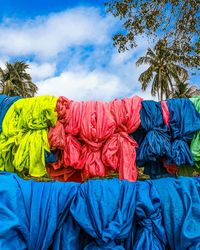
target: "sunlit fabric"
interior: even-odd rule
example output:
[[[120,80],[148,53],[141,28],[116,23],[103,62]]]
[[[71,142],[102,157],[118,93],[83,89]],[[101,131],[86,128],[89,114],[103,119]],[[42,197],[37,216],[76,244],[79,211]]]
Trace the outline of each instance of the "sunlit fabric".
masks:
[[[12,104],[21,98],[21,97],[18,96],[10,97],[6,95],[2,94],[1,96],[0,94],[0,132],[2,132],[2,125],[4,117],[6,114],[6,113]]]
[[[188,143],[190,143],[192,139],[194,134],[200,129],[200,114],[196,110],[192,102],[188,99],[184,98],[178,99],[171,99],[167,100],[167,105],[169,109],[170,115],[170,129],[172,141],[172,152],[171,156],[169,156],[168,160],[170,163],[174,163],[178,166],[184,165],[188,165],[192,166],[194,164],[193,160],[192,155],[189,148]]]
[[[52,245],[52,249],[78,249],[73,247],[74,242],[73,227],[73,220],[69,215],[69,209],[72,201],[76,193],[77,187],[78,184],[72,183],[67,183],[51,182],[49,183],[29,181],[25,181],[12,174],[0,173],[0,216],[1,220],[0,227],[0,249],[18,249],[16,250],[27,249],[34,250],[49,249]],[[68,227],[64,228],[66,224]]]
[[[198,131],[193,137],[190,148],[192,155],[193,159],[195,162],[195,166],[199,168],[200,168],[200,131]],[[193,103],[197,111],[200,113],[200,96],[195,96],[197,97],[194,97],[190,99]]]
[[[5,116],[3,122],[3,130],[0,136],[0,170],[5,170],[10,172],[17,171],[21,172],[24,168],[28,169],[30,175],[38,177],[42,176],[46,173],[45,162],[45,151],[50,152],[49,144],[47,135],[49,126],[54,126],[56,122],[57,118],[57,114],[54,110],[57,102],[57,98],[49,96],[38,96],[40,97],[25,98],[18,100],[10,107]]]
[[[62,249],[73,250],[113,250],[117,249],[124,250],[135,250],[146,249],[159,250],[170,249],[174,250],[193,249],[200,249],[200,178],[164,178],[159,180],[140,182],[130,182],[116,179],[106,180],[91,181],[80,184],[73,182],[66,183],[58,182],[44,182],[26,181],[21,179],[14,174],[1,172],[0,177],[0,249],[25,249],[44,250],[49,249],[58,250]]]

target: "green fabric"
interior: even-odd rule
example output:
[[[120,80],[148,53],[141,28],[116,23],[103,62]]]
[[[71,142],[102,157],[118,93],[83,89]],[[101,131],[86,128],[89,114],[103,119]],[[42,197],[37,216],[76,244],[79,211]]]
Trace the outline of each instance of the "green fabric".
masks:
[[[193,137],[190,148],[193,158],[193,159],[195,162],[195,166],[198,168],[200,168],[200,131],[198,131]],[[192,98],[189,99],[193,102],[193,103],[197,111],[200,113],[200,96],[196,96]]]
[[[5,170],[10,172],[14,172],[16,170],[21,172],[25,168],[29,169],[29,174],[36,177],[40,177],[46,174],[45,163],[45,151],[50,152],[50,149],[48,141],[48,127],[56,124],[57,119],[57,115],[55,111],[56,104],[57,102],[57,98],[50,96],[38,96],[40,97],[27,98],[21,99],[15,102],[10,108],[6,114],[3,121],[2,132],[0,135],[0,170]]]

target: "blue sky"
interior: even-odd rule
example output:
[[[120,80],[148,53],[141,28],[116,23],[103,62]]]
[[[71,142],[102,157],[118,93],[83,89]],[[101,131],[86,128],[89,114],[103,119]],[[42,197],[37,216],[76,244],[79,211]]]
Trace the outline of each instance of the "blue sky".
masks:
[[[104,1],[97,0],[95,1],[46,0],[41,1],[9,0],[4,1],[0,0],[1,11],[0,12],[0,66],[3,67],[6,61],[24,60],[30,64],[30,72],[39,89],[39,94],[63,95],[75,100],[110,100],[114,98],[119,98],[136,94],[148,99],[152,99],[149,92],[141,92],[138,80],[139,75],[143,72],[146,66],[136,67],[135,62],[139,56],[143,55],[149,45],[146,39],[138,38],[138,42],[139,46],[134,50],[119,54],[116,48],[113,47],[112,35],[121,29],[121,25],[119,21],[110,15],[106,14],[104,8]],[[193,77],[193,81],[198,78]]]

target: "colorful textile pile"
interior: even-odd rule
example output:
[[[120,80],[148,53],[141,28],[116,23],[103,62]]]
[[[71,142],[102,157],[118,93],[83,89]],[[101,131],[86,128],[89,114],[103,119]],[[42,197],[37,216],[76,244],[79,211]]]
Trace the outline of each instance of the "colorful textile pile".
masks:
[[[15,170],[21,172],[24,168],[28,169],[30,175],[38,177],[43,175],[46,173],[45,162],[45,151],[50,152],[48,140],[48,127],[55,125],[57,119],[57,115],[54,110],[57,102],[57,98],[49,96],[41,96],[39,97],[29,98],[17,100],[8,110],[5,115],[2,126],[2,132],[0,135],[0,170],[4,170],[12,172]]]
[[[120,100],[116,99],[110,102],[90,101],[75,102],[64,97],[57,98],[49,96],[44,96],[31,98],[9,97],[0,94],[0,170],[5,170],[11,172],[20,172],[25,170],[26,174],[37,177],[44,176],[47,172],[53,179],[61,181],[73,181],[82,182],[89,178],[109,176],[115,173],[119,173],[119,178],[135,182],[137,178],[137,167],[144,167],[144,173],[149,175],[151,179],[176,175],[181,167],[190,166],[200,167],[200,148],[199,144],[200,136],[200,97],[191,98],[171,99],[162,102],[144,101],[139,97],[124,98]]]
[[[195,133],[200,130],[200,115],[195,108],[193,104],[189,99],[183,98],[179,99],[171,99],[162,102],[148,101],[142,101],[142,108],[140,113],[141,121],[141,128],[132,135],[139,143],[139,147],[137,151],[137,166],[143,166],[146,174],[150,175],[152,179],[169,176],[167,171],[171,174],[176,174],[178,171],[178,167],[187,166],[193,166],[194,162],[190,151],[189,146]],[[197,144],[198,139],[196,141]],[[194,146],[194,139],[193,144]]]
[[[168,249],[174,250],[193,249],[200,249],[200,178],[164,178],[160,180],[140,182],[135,182],[121,181],[116,179],[110,180],[101,180],[89,181],[83,184],[72,183],[51,182],[47,183],[22,180],[14,174],[0,173],[0,249],[25,249],[44,250],[49,249],[58,250],[62,249],[79,250],[115,250]]]
[[[142,99],[136,96],[135,97],[118,100],[114,100],[110,103],[94,101],[82,102],[75,102],[62,97],[58,99],[56,110],[58,114],[58,121],[56,126],[50,129],[49,135],[49,139],[51,150],[56,150],[60,158],[56,163],[48,164],[47,167],[49,173],[54,179],[68,181],[82,181],[86,178],[97,176],[104,176],[111,171],[119,172],[119,178],[132,181],[136,181],[137,177],[137,170],[135,161],[137,144],[135,140],[129,137],[128,134],[133,132],[140,126],[140,112]]]

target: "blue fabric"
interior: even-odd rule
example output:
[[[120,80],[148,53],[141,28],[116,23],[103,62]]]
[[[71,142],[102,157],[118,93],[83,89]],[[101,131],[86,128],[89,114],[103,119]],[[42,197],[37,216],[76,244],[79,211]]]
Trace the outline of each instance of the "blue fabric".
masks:
[[[161,203],[161,207],[163,216],[163,221],[167,237],[168,242],[170,249],[175,250],[180,250],[187,249],[196,250],[200,249],[200,178],[179,177],[181,178],[175,179],[170,178],[164,179],[156,180],[152,182],[158,191]]]
[[[7,173],[1,173],[0,176],[0,250],[11,250],[15,249],[19,250],[24,249],[36,250],[47,249],[52,245],[52,249],[74,249],[69,246],[76,244],[77,239],[74,236],[72,220],[69,215],[69,207],[79,184],[73,183],[62,183],[56,182],[46,183],[30,181],[25,181],[17,177],[16,175]],[[67,241],[60,237],[63,229],[65,229],[64,234],[67,239]],[[64,221],[68,228],[67,229],[62,227]]]
[[[132,226],[134,216],[136,193],[136,187],[135,183],[113,179],[115,180],[94,181],[90,181],[85,184],[81,185],[75,200],[71,207],[71,212],[76,221],[83,229],[86,233],[92,237],[92,240],[84,248],[84,250],[95,250],[106,249],[104,250],[124,249],[124,240],[127,238]]]
[[[168,163],[174,163],[178,166],[184,165],[188,165],[192,166],[194,164],[190,150],[188,144],[192,140],[193,136],[200,128],[200,114],[196,110],[193,104],[189,99],[185,98],[178,99],[171,99],[167,100],[167,104],[169,109],[170,115],[170,129],[172,140],[172,152],[171,156],[168,156]]]
[[[83,184],[71,183],[51,182],[47,183],[31,181],[25,181],[21,179],[14,174],[8,173],[0,173],[0,249],[5,250],[17,249],[20,250],[25,249],[44,250],[48,249],[59,250],[98,250],[102,249],[111,250],[121,249],[134,250],[163,250],[168,248],[177,250],[190,249],[200,249],[200,178],[165,178],[160,180],[131,183],[133,182],[121,181],[116,179],[92,181]]]
[[[167,240],[164,225],[163,227],[161,208],[160,203],[160,199],[156,190],[152,182],[138,182],[137,185],[136,208],[135,216],[137,221],[138,226],[134,240],[133,245],[133,249],[139,250],[142,249],[150,249],[157,250],[166,249],[167,244]]]
[[[5,115],[11,105],[15,102],[21,98],[21,97],[18,96],[10,97],[6,95],[2,94],[1,96],[0,94],[0,132],[2,132],[2,123]]]
[[[51,163],[53,163],[57,161],[57,157],[56,153],[52,152],[49,152],[45,151],[45,162],[46,164]]]
[[[148,163],[144,165],[144,174],[149,175],[151,179],[156,179],[165,177],[169,177],[171,176],[167,171],[165,167],[164,167],[162,162],[156,161],[158,162],[150,162],[150,164],[148,164]]]
[[[158,177],[164,177],[165,175],[169,176],[165,168],[163,167],[162,160],[163,157],[171,155],[171,145],[169,132],[168,127],[164,124],[160,102],[150,101],[142,101],[142,108],[140,112],[141,125],[144,130],[146,134],[145,136],[140,136],[144,138],[140,143],[139,147],[137,151],[137,166],[144,166],[144,172],[149,175],[153,179]],[[138,133],[136,137],[139,137]]]

